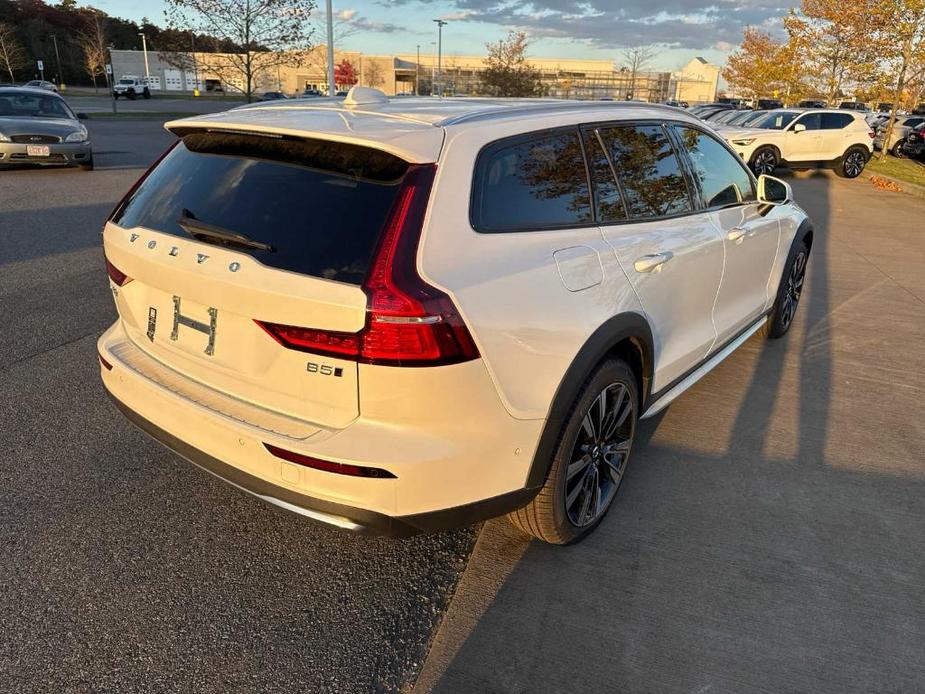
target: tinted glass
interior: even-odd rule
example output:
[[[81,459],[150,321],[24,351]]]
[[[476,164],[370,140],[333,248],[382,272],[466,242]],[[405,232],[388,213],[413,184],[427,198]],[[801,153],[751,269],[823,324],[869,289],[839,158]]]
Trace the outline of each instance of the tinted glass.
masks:
[[[64,119],[75,119],[76,117],[62,98],[53,93],[40,94],[14,90],[6,90],[0,89],[0,114],[4,117],[45,118]]]
[[[677,127],[677,129],[692,164],[693,171],[699,182],[702,192],[705,206],[709,208],[723,206],[757,199],[751,178],[738,157],[731,153],[715,138],[701,131],[690,128]]]
[[[190,237],[177,220],[185,217],[269,244],[274,250],[235,248],[250,254],[267,266],[359,285],[365,277],[375,246],[408,164],[393,156],[376,150],[318,140],[280,140],[255,136],[220,134],[188,134],[158,166],[115,214],[113,221],[124,228],[143,227],[183,237]]]
[[[597,213],[597,219],[602,223],[621,221],[626,218],[626,213],[618,186],[605,153],[599,141],[596,132],[586,133],[585,143],[594,191],[594,196]]]
[[[796,122],[795,125],[799,124],[804,126],[806,130],[817,130],[821,129],[821,114],[817,113],[802,115]]]
[[[841,129],[852,123],[854,119],[850,114],[830,113],[823,113],[821,116],[821,125],[822,129]]]
[[[578,132],[574,130],[552,133],[510,143],[497,143],[485,149],[478,157],[472,214],[475,227],[481,231],[510,231],[564,227],[592,221],[592,217],[586,170]]]
[[[601,137],[608,148],[614,168],[622,186],[628,216],[632,218],[649,218],[683,213],[692,209],[688,189],[679,161],[663,128],[657,124],[631,127],[618,127],[599,130]]]

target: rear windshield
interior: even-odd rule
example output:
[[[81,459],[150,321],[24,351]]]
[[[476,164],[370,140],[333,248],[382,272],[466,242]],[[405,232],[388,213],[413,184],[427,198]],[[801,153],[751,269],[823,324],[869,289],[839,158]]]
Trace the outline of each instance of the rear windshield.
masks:
[[[142,227],[188,238],[228,245],[251,255],[266,266],[353,284],[362,284],[380,233],[408,167],[407,162],[378,150],[320,140],[278,138],[226,133],[193,133],[185,136],[114,215],[112,221],[125,228]],[[265,247],[251,249],[247,244],[223,241],[218,235],[199,235],[197,228],[242,236]]]

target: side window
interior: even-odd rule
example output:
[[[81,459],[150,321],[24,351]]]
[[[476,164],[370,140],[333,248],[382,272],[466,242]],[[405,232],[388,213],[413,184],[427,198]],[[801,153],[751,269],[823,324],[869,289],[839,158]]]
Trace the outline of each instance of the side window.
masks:
[[[679,214],[693,210],[687,185],[679,160],[663,127],[659,125],[640,125],[636,126],[603,128],[598,131],[609,152],[613,166],[622,186],[627,214],[630,218],[641,219]]]
[[[821,120],[821,128],[827,130],[842,129],[846,127],[855,120],[851,114],[831,113],[823,113]]]
[[[821,129],[821,113],[812,113],[801,116],[795,123],[794,128],[797,124],[805,126],[806,130],[817,130]]]
[[[588,164],[590,170],[597,216],[600,223],[618,222],[626,219],[626,212],[620,191],[605,153],[596,132],[584,132],[585,149],[588,159]]]
[[[572,226],[593,222],[585,163],[577,129],[556,132],[494,143],[481,152],[476,163],[473,196],[471,210],[473,224],[478,231],[495,232],[533,230]]]
[[[675,126],[691,162],[694,175],[699,182],[705,207],[710,208],[757,200],[752,179],[739,158],[732,153],[712,136],[702,131],[692,128]]]

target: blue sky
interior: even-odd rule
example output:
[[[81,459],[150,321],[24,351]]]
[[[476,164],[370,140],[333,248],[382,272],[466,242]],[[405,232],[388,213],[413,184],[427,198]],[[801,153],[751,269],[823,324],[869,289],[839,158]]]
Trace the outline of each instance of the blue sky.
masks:
[[[422,55],[434,50],[431,42],[436,40],[435,17],[449,20],[443,34],[443,54],[483,54],[485,41],[495,41],[512,28],[525,30],[531,38],[530,55],[547,57],[612,59],[620,63],[622,50],[629,45],[654,45],[658,50],[650,65],[654,68],[675,69],[697,54],[722,65],[729,50],[739,42],[746,24],[773,28],[783,11],[778,0],[552,0],[464,0],[430,3],[419,0],[352,0],[334,3],[334,10],[346,35],[340,43],[343,48],[374,54],[413,53],[420,43]],[[144,17],[163,25],[163,3],[158,0],[95,0],[79,4],[92,4],[112,15],[137,20]],[[315,42],[324,41],[319,33]]]

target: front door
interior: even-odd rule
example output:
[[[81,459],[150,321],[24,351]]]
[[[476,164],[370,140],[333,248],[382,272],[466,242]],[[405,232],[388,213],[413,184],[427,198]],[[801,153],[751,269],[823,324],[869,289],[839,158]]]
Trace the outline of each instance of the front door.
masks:
[[[769,284],[770,274],[777,254],[780,232],[778,221],[773,214],[766,216],[758,205],[754,180],[735,153],[713,136],[697,128],[675,126],[681,145],[687,156],[708,217],[721,236],[725,254],[725,264],[722,281],[713,310],[713,320],[717,333],[717,347],[721,346],[750,325],[763,313],[770,303]]]
[[[820,161],[828,159],[824,153],[824,141],[821,126],[821,114],[817,112],[802,115],[790,125],[785,134],[786,142],[782,157],[791,162],[806,161]]]

